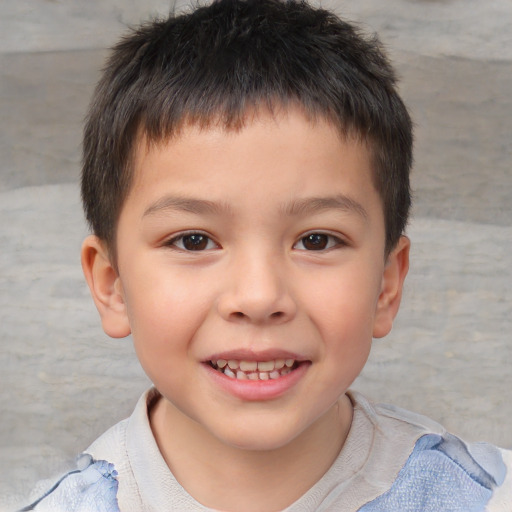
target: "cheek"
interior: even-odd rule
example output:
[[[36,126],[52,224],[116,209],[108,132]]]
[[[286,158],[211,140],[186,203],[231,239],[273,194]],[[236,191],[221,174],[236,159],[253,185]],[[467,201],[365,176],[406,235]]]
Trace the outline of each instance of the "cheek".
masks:
[[[133,294],[128,288],[126,296],[127,310],[133,337],[135,348],[143,366],[147,362],[160,367],[164,367],[174,363],[178,355],[187,353],[192,343],[194,335],[208,312],[209,299],[204,290],[182,277],[170,278],[164,278],[160,273],[156,279],[149,275],[145,274],[142,284],[133,287]]]
[[[381,285],[378,274],[351,267],[348,267],[342,271],[337,271],[321,276],[312,276],[304,287],[309,292],[303,296],[308,305],[307,309],[311,312],[312,318],[319,327],[333,333],[337,333],[341,336],[350,334],[364,336],[372,332],[372,327]]]

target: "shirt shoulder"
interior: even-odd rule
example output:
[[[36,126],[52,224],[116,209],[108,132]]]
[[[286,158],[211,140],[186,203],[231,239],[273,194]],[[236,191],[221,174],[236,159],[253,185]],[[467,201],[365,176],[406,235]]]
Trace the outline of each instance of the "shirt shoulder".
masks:
[[[399,510],[403,512],[432,512],[441,510],[455,512],[510,512],[512,508],[512,458],[510,453],[487,443],[467,443],[446,431],[442,426],[426,417],[394,406],[382,404],[371,404],[362,397],[358,396],[362,404],[366,402],[376,418],[376,430],[382,429],[377,436],[380,440],[375,447],[380,452],[389,453],[389,446],[400,446],[401,431],[421,433],[413,445],[410,454],[389,488],[383,493],[360,508],[360,512],[389,512]]]
[[[120,512],[117,499],[118,484],[116,471],[113,464],[103,460],[95,461],[90,457],[82,457],[79,464],[82,468],[69,472],[60,478],[51,488],[32,504],[20,510],[20,512],[34,511],[39,512],[80,512],[86,510],[90,512]]]
[[[133,485],[133,476],[126,448],[126,432],[129,419],[125,419],[116,424],[99,437],[77,460],[77,468],[65,474],[49,486],[48,490],[30,505],[23,508],[20,512],[32,511],[41,512],[71,512],[87,510],[89,512],[119,512],[118,495],[119,489]]]
[[[499,449],[503,462],[505,466],[506,472],[503,482],[494,492],[492,497],[487,505],[485,512],[508,512],[512,511],[512,450]]]
[[[299,501],[297,505],[305,506],[289,509],[337,512],[440,512],[512,512],[512,489],[510,479],[512,462],[508,452],[486,443],[467,443],[447,432],[443,426],[427,417],[392,405],[376,404],[357,392],[350,392],[349,396],[354,404],[354,416],[351,430],[344,446],[333,466],[314,487],[315,508],[308,508],[314,497],[308,492],[308,502]],[[347,473],[346,468],[355,461],[352,472]]]

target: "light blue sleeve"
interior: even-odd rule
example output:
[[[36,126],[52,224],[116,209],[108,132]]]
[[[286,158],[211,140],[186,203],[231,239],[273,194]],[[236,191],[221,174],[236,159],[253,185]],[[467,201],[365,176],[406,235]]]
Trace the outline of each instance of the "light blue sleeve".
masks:
[[[493,490],[502,484],[505,478],[506,468],[498,449],[491,445],[483,444],[478,445],[478,455],[475,457],[461,440],[449,434],[442,436],[435,434],[429,434],[418,440],[413,451],[391,487],[387,492],[361,508],[359,512],[485,512],[486,506],[493,494]],[[485,470],[480,463],[485,462]]]
[[[116,496],[118,488],[117,474],[113,465],[105,461],[91,461],[83,470],[72,471],[64,476],[43,496],[31,505],[24,508],[18,512],[34,511],[39,512],[120,512]]]

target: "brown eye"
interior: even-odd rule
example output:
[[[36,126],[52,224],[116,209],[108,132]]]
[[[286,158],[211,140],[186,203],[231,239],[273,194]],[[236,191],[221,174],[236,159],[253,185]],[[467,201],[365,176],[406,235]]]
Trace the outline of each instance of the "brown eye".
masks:
[[[303,247],[307,250],[321,250],[325,249],[328,245],[329,241],[329,236],[324,234],[314,233],[302,238],[302,243]]]
[[[208,245],[209,240],[206,236],[199,234],[194,234],[192,235],[187,235],[182,237],[182,242],[183,246],[186,250],[193,251],[200,251],[206,249]]]
[[[294,245],[294,249],[305,251],[321,251],[330,249],[339,246],[345,245],[343,241],[339,238],[335,236],[321,232],[317,233],[313,232],[299,239],[297,243]]]
[[[200,233],[192,233],[188,234],[183,234],[174,238],[165,244],[170,247],[175,247],[181,250],[186,251],[201,251],[213,249],[218,248],[218,246],[211,238],[204,234]]]

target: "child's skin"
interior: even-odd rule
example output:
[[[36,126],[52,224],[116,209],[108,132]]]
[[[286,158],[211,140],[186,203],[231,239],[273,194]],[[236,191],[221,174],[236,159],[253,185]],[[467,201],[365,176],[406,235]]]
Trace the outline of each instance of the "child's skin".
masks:
[[[408,268],[409,240],[403,236],[390,254],[386,256],[383,208],[372,180],[370,152],[356,137],[344,137],[326,120],[308,121],[297,107],[271,114],[261,111],[248,119],[241,131],[185,126],[179,135],[163,143],[148,146],[141,136],[134,157],[134,179],[120,214],[116,238],[117,262],[111,262],[105,245],[94,236],[85,239],[82,256],[84,269],[106,333],[117,338],[132,334],[138,356],[144,369],[163,396],[151,412],[151,426],[163,457],[182,486],[200,502],[215,509],[254,511],[284,509],[311,488],[329,468],[343,445],[352,420],[352,405],[345,393],[367,361],[373,337],[384,337],[390,330],[400,302],[403,283]],[[297,361],[288,375],[256,381],[234,379],[213,368],[210,361],[226,360],[266,362],[287,359]]]

